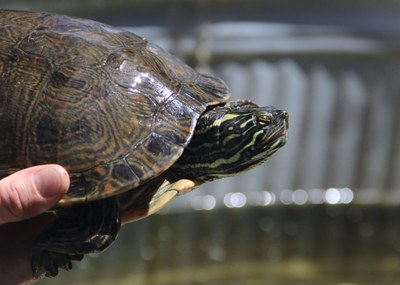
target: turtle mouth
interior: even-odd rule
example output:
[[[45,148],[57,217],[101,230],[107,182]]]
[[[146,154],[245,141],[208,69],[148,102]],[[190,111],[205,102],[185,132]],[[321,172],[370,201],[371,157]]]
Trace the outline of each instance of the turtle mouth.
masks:
[[[270,147],[274,152],[285,145],[287,141],[287,133],[285,130],[279,137],[278,135],[274,141],[273,139],[273,142]]]
[[[282,146],[286,144],[288,133],[288,122],[286,121],[284,121],[283,125],[279,128],[277,132],[276,131],[272,138],[272,139],[278,143]]]
[[[265,131],[262,139],[263,145],[262,149],[258,155],[256,155],[255,159],[265,158],[264,160],[269,157],[286,144],[288,137],[288,115],[286,111],[282,111],[282,114],[275,118],[273,125],[276,125],[275,129],[271,132],[271,129]]]
[[[287,141],[287,133],[284,129],[281,133],[275,135],[272,140],[272,144],[269,146],[272,148],[279,148],[285,145]]]
[[[273,123],[274,126],[276,126],[274,131],[271,134],[271,131],[266,131],[264,137],[264,141],[269,141],[271,142],[266,144],[266,147],[277,148],[281,147],[286,144],[289,125],[289,120],[288,113],[285,111],[280,111],[280,113],[275,119]]]
[[[263,150],[254,159],[263,158],[265,159],[269,157],[286,144],[287,140],[287,129],[283,127],[279,130],[281,131],[276,132],[271,136],[265,135],[264,141],[266,142],[264,145]]]

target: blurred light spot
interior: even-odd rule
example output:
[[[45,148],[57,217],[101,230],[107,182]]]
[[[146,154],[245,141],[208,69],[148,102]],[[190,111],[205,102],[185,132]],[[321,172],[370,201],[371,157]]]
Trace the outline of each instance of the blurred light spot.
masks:
[[[316,188],[318,189],[314,189],[310,190],[309,197],[310,203],[315,204],[320,204],[324,203],[324,191],[322,189]]]
[[[226,251],[223,247],[214,245],[215,246],[210,246],[207,251],[209,258],[215,261],[223,261],[226,257]]]
[[[303,205],[307,202],[308,198],[308,195],[306,191],[302,189],[298,189],[294,191],[292,195],[293,202],[298,205]]]
[[[173,232],[170,227],[166,226],[163,226],[159,228],[158,232],[158,236],[160,240],[165,241],[170,240],[172,238],[173,234]]]
[[[252,192],[251,192],[247,195],[248,203],[253,206],[266,206],[274,204],[276,201],[276,197],[275,193],[267,191],[254,191]]]
[[[275,193],[267,191],[263,191],[263,206],[271,205],[275,203],[276,201],[276,197]]]
[[[224,203],[226,207],[231,208],[240,208],[244,206],[246,204],[247,200],[246,195],[240,192],[236,192],[234,193],[229,193],[224,196]]]
[[[216,204],[216,200],[214,196],[210,195],[205,195],[203,198],[203,209],[206,210],[211,210],[215,208]]]
[[[342,188],[341,190],[340,188],[341,198],[341,203],[348,204],[352,202],[354,198],[354,194],[352,190],[348,188]]]
[[[293,202],[292,195],[293,191],[288,189],[284,190],[283,189],[280,193],[280,199],[281,203],[285,204],[286,205],[292,204]]]
[[[210,195],[206,195],[204,196],[195,196],[191,201],[191,207],[195,210],[211,210],[215,208],[216,204],[216,200],[214,196]]]
[[[325,191],[325,199],[327,203],[332,204],[337,204],[340,202],[341,198],[341,194],[339,190],[335,188],[330,188]]]
[[[145,246],[141,248],[140,254],[141,256],[144,260],[149,261],[153,259],[154,259],[155,255],[156,255],[156,251],[155,251],[154,247],[150,246]]]
[[[195,210],[202,210],[202,197],[200,196],[195,196],[195,197],[191,199],[191,207]]]

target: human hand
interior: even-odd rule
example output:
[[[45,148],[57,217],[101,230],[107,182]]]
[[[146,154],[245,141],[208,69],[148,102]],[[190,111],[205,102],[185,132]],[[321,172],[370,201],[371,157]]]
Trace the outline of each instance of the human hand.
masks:
[[[30,248],[34,238],[52,219],[52,214],[42,214],[57,203],[66,193],[69,187],[69,176],[65,169],[57,165],[44,165],[28,168],[20,171],[0,180],[0,284],[31,284],[42,276],[32,276],[32,272],[30,264]]]

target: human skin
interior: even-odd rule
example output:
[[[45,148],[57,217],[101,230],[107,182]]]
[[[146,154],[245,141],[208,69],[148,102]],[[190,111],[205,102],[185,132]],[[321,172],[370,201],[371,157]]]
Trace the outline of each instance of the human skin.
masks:
[[[17,172],[1,180],[0,181],[0,285],[31,284],[43,277],[43,275],[33,276],[30,264],[30,250],[34,237],[39,233],[41,229],[51,221],[52,215],[45,212],[56,204],[66,193],[69,187],[70,181],[67,171],[59,165],[48,164],[29,168]]]

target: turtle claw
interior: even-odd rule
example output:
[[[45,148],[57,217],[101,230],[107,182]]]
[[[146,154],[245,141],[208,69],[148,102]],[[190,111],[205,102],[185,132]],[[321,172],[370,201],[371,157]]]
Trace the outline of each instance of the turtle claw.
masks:
[[[82,260],[84,256],[83,254],[78,254],[72,255],[61,253],[57,253],[44,250],[35,250],[32,254],[31,262],[31,266],[33,273],[35,276],[43,272],[46,277],[54,277],[58,275],[59,269],[72,270],[72,260],[78,261]]]

